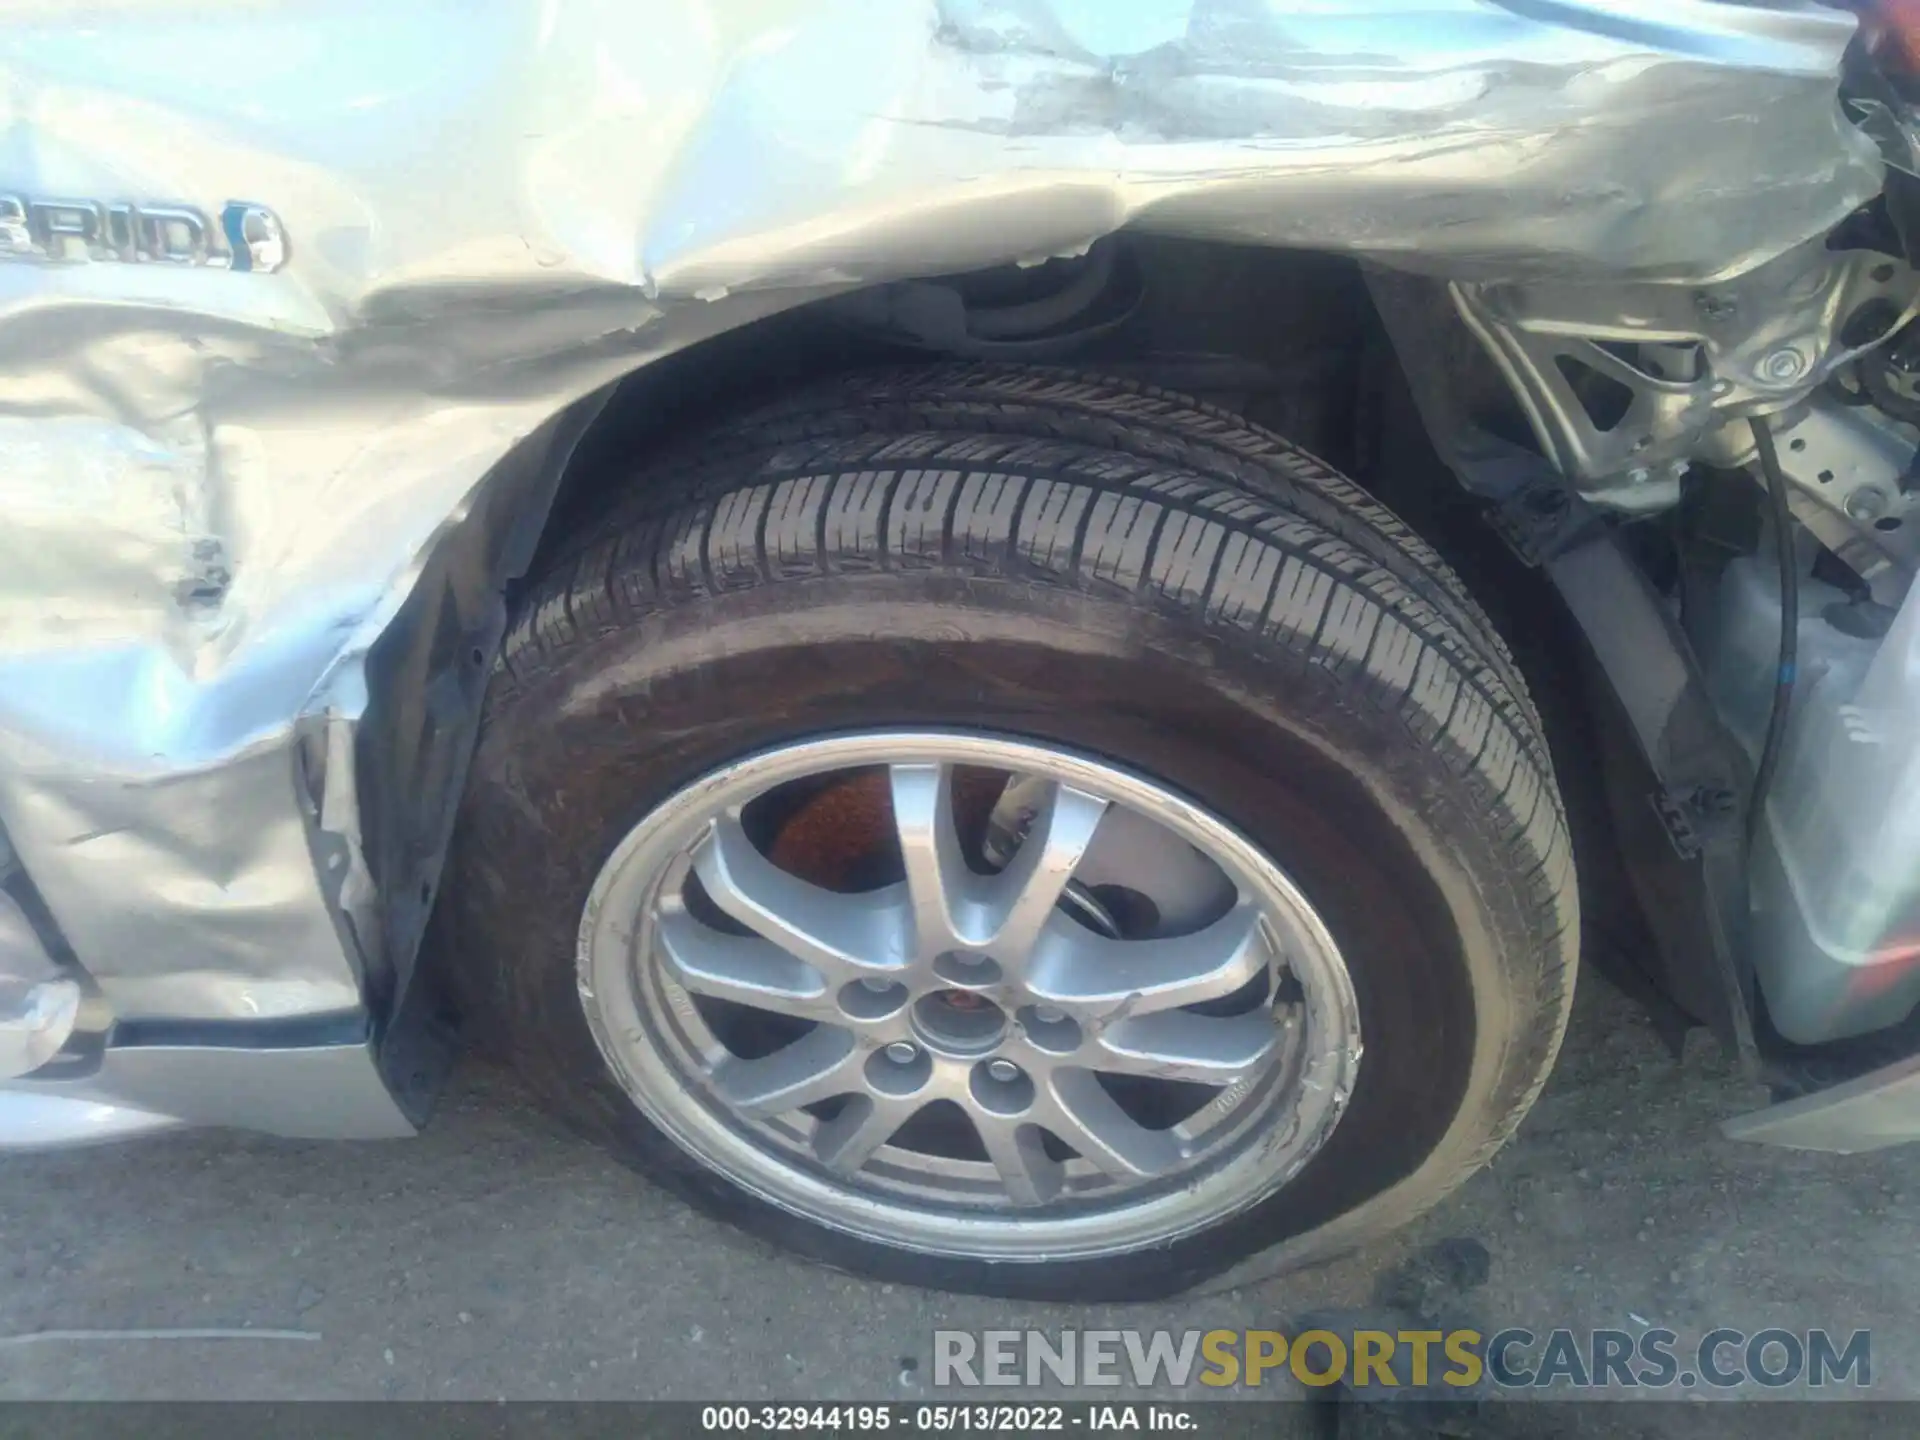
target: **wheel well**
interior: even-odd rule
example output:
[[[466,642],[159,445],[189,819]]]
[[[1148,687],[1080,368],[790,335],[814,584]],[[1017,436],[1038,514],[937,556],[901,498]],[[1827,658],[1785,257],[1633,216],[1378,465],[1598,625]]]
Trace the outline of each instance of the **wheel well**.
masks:
[[[675,353],[623,379],[573,453],[542,536],[546,553],[618,496],[641,460],[796,387],[863,367],[961,356],[1043,362],[1135,378],[1221,404],[1299,443],[1345,471],[1358,470],[1369,365],[1388,354],[1358,263],[1340,256],[1129,234],[1104,241],[1088,254],[1024,270],[1017,267],[878,287],[784,311]]]

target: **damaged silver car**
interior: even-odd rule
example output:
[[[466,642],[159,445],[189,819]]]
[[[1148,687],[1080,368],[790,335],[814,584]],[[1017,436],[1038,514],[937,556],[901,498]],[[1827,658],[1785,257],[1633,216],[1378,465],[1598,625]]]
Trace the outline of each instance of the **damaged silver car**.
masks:
[[[1920,1135],[1920,161],[1920,5],[1680,0],[515,0],[53,6],[0,10],[0,1147],[72,1145],[196,1125],[361,1140],[413,1133],[460,1042],[506,1057],[551,1110],[703,1209],[829,1264],[909,1282],[1007,1295],[1137,1298],[1303,1264],[1403,1224],[1484,1164],[1519,1123],[1553,1066],[1581,955],[1640,997],[1669,1035],[1710,1028],[1779,1102],[1728,1127],[1750,1139],[1847,1151]]]

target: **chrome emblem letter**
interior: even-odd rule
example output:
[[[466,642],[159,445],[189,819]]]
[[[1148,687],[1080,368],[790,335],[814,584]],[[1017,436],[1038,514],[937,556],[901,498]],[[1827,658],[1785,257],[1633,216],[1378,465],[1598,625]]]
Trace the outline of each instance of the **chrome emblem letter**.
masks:
[[[254,202],[230,201],[221,210],[217,224],[211,224],[203,210],[180,204],[114,202],[0,192],[0,260],[21,260],[44,263],[85,262],[145,263],[269,273],[285,265],[288,249],[284,229],[274,212]]]

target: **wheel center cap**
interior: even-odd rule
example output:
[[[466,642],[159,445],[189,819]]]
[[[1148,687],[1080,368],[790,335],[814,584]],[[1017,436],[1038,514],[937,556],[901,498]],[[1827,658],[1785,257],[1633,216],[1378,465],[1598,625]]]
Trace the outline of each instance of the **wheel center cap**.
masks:
[[[914,1004],[911,1019],[912,1027],[923,1045],[930,1051],[956,1057],[974,1057],[993,1051],[1005,1036],[1008,1027],[1006,1013],[994,1002],[977,994],[951,989],[929,993]]]

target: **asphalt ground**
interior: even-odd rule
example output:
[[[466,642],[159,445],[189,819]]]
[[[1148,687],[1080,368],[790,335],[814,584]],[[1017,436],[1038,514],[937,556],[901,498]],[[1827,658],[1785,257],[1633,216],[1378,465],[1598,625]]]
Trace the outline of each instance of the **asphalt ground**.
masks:
[[[1315,1316],[1419,1315],[1452,1326],[1676,1331],[1684,1349],[1709,1328],[1872,1331],[1870,1396],[1920,1400],[1920,1147],[1846,1158],[1754,1147],[1720,1137],[1716,1122],[1765,1100],[1704,1035],[1673,1057],[1631,1003],[1589,973],[1559,1069],[1517,1139],[1492,1166],[1408,1232],[1337,1263],[1242,1290],[1141,1307],[1005,1303],[866,1282],[791,1259],[699,1216],[533,1110],[510,1075],[472,1061],[458,1069],[433,1124],[415,1141],[328,1146],[202,1131],[101,1150],[7,1157],[0,1173],[0,1399],[732,1400],[977,1398],[932,1386],[936,1329],[1297,1329]],[[1701,1433],[1696,1389],[1674,1403],[1634,1408],[1629,1432],[1620,1405],[1493,1406],[1501,1418],[1460,1433]],[[1920,1415],[1849,1405],[1821,1410],[1814,1434],[1920,1434]],[[1296,1405],[1273,1412],[1275,1433],[1318,1433]],[[1740,1398],[1812,1397],[1803,1383],[1777,1391],[1746,1385]],[[1283,1376],[1253,1399],[1308,1395]],[[1158,1399],[1216,1398],[1195,1383]],[[1788,1411],[1772,1410],[1764,1434],[1784,1435]],[[181,1333],[256,1332],[212,1340]]]

